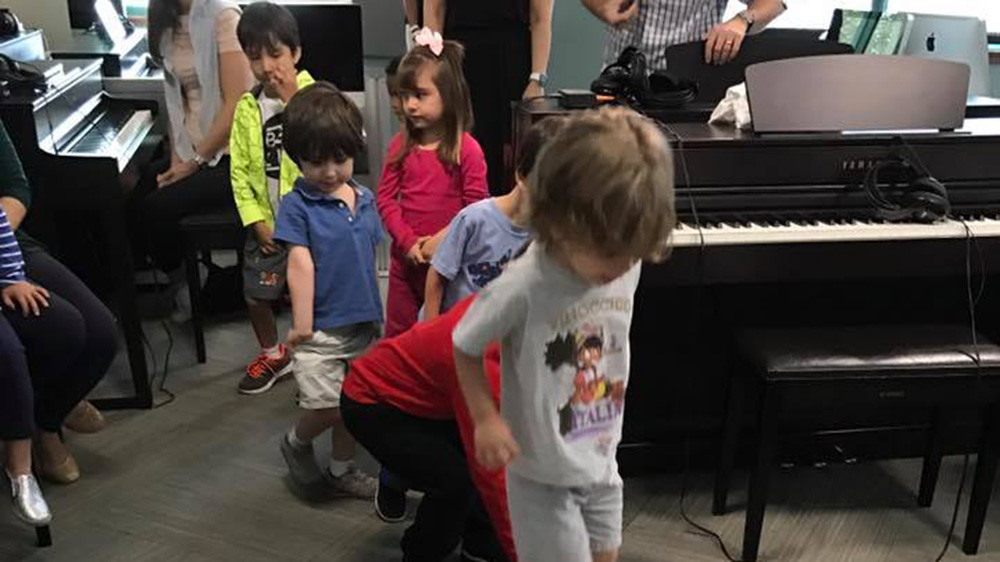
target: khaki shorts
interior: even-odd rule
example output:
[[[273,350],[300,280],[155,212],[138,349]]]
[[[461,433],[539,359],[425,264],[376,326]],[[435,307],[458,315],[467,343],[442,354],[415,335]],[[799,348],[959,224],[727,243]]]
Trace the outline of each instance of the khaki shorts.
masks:
[[[349,361],[363,354],[375,343],[380,335],[380,328],[378,323],[362,323],[331,330],[314,332],[311,340],[295,347],[294,354],[295,365],[294,372],[299,389],[299,406],[304,409],[313,410],[339,407],[342,386],[349,368]]]

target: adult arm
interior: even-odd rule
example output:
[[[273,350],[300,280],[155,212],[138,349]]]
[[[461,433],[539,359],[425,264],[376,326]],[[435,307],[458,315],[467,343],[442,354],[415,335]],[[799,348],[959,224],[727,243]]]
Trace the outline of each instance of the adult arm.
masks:
[[[420,18],[418,12],[417,0],[403,0],[403,7],[405,15],[406,23],[412,25],[417,25]]]
[[[443,33],[443,29],[445,21],[446,7],[447,0],[425,0],[423,12],[424,26],[429,28],[436,32]]]
[[[219,55],[220,81],[222,104],[201,144],[195,149],[206,160],[211,160],[220,151],[227,147],[236,106],[245,91],[249,82],[250,70],[248,61],[242,52],[226,52]]]
[[[546,74],[550,56],[552,28],[552,19],[554,0],[531,0],[530,11],[530,22],[532,53],[532,73]],[[524,98],[536,97],[544,94],[544,89],[540,83],[533,81],[529,81],[523,94]]]
[[[707,36],[704,55],[706,64],[725,64],[732,61],[738,54],[746,35],[755,33],[762,30],[785,10],[785,3],[781,0],[751,0],[748,4],[747,13],[754,23],[750,27],[743,18],[735,17],[712,28]]]
[[[624,24],[636,16],[640,8],[639,3],[646,0],[580,0],[582,5],[585,7],[596,17],[609,25],[616,26]]]
[[[25,217],[32,200],[32,193],[16,150],[4,126],[0,122],[0,204],[7,216],[11,228],[16,231]]]

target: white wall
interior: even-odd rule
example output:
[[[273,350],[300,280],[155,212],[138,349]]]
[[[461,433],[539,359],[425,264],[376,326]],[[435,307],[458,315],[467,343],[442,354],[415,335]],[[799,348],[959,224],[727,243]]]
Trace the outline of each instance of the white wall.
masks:
[[[68,4],[63,0],[5,0],[4,6],[10,8],[18,17],[27,28],[40,28],[44,30],[48,50],[62,49],[68,45],[70,37],[70,30],[68,10]]]

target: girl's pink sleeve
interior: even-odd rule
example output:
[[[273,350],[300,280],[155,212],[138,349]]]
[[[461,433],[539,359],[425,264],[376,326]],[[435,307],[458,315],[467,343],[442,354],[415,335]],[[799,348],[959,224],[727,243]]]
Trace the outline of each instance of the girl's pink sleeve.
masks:
[[[419,238],[404,220],[402,210],[398,202],[398,197],[402,188],[402,165],[397,165],[392,162],[401,144],[398,135],[390,143],[377,191],[376,204],[382,223],[392,238],[398,252],[401,251],[403,255],[416,244]]]
[[[461,156],[462,190],[463,207],[488,197],[489,193],[487,182],[487,167],[484,155],[480,145],[470,134],[466,133],[463,137]]]

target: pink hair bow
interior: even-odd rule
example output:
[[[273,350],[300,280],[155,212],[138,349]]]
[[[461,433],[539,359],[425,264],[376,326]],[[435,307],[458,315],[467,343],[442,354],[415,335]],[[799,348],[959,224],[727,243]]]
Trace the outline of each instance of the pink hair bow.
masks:
[[[420,46],[425,46],[429,48],[435,56],[440,56],[443,50],[444,45],[444,41],[441,34],[432,30],[428,27],[423,27],[414,37],[415,43]]]

